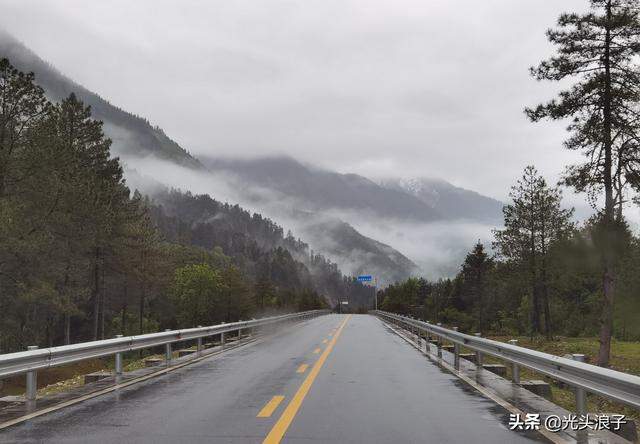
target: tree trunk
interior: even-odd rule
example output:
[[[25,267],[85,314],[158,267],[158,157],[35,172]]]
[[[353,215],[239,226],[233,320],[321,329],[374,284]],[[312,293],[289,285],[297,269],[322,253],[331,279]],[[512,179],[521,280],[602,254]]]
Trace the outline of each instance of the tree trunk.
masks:
[[[547,237],[546,239],[547,232],[545,228],[546,226],[546,221],[544,217],[544,209],[543,211],[543,216],[541,222],[541,264],[541,280],[543,304],[545,326],[544,331],[546,338],[550,340],[551,338],[551,322],[550,307],[547,277]]]
[[[139,305],[139,333],[142,334],[143,332],[143,324],[144,310],[145,298],[144,293],[144,289],[143,289],[140,294]]]
[[[531,287],[532,292],[531,323],[531,337],[541,332],[540,318],[539,288],[536,267],[537,267],[535,253],[535,244],[534,231],[532,231],[530,243],[530,256],[531,254],[530,263]]]
[[[69,273],[70,265],[68,262],[67,264],[64,281],[61,291],[64,291],[66,305],[64,315],[64,344],[69,346],[70,342],[70,316],[71,298],[69,292],[67,288],[69,281]]]
[[[611,0],[606,4],[607,16],[604,62],[605,70],[605,88],[603,100],[603,120],[604,132],[603,137],[604,165],[605,210],[603,219],[605,234],[604,253],[603,292],[602,309],[600,320],[599,348],[597,364],[603,367],[609,366],[611,340],[613,329],[613,315],[615,272],[615,252],[613,248],[616,235],[614,213],[614,205],[612,173],[612,121],[611,98],[610,48],[611,38],[610,32],[611,14]]]
[[[124,302],[121,313],[121,333],[124,337],[126,334],[126,317],[127,313],[128,295],[128,287],[127,282],[125,277],[125,281],[123,289]]]
[[[93,300],[93,341],[98,339],[99,314],[100,280],[100,268],[99,264],[100,252],[100,247],[95,247],[94,265],[93,274],[93,280],[94,282],[92,298]]]
[[[543,305],[545,322],[545,326],[544,331],[546,338],[550,340],[552,336],[551,332],[552,332],[551,318],[550,311],[550,305],[548,292],[548,288],[546,280],[546,272],[547,271],[543,270],[542,294],[543,300]]]
[[[100,336],[103,341],[105,338],[105,316],[106,294],[107,294],[105,280],[105,267],[102,267],[102,274],[101,278],[102,284],[102,290],[100,294],[101,295],[100,300]]]
[[[146,286],[145,285],[146,280],[144,274],[145,256],[144,249],[141,253],[142,265],[142,272],[141,287],[139,311],[139,333],[142,334],[143,332],[143,328],[144,310]]]
[[[67,311],[64,316],[64,341],[65,345],[69,345],[70,343],[70,315]]]

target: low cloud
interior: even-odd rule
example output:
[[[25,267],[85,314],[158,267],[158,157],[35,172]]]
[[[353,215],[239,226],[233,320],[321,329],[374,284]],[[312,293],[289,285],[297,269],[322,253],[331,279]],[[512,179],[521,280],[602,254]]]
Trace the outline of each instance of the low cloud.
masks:
[[[219,201],[239,204],[247,210],[263,214],[309,244],[312,249],[322,253],[338,264],[345,274],[356,274],[364,272],[376,273],[382,276],[391,276],[387,271],[370,266],[373,260],[369,252],[356,249],[337,255],[330,252],[344,250],[332,238],[314,234],[314,225],[335,223],[336,219],[347,222],[363,235],[394,248],[414,262],[418,267],[414,274],[433,279],[455,275],[466,254],[479,239],[490,248],[492,225],[482,224],[465,221],[455,221],[424,223],[410,223],[397,220],[383,219],[372,214],[339,210],[329,210],[305,216],[300,214],[300,202],[268,189],[247,185],[231,175],[217,172],[213,174],[207,171],[197,171],[152,157],[127,159],[126,166],[136,172],[129,180],[130,187],[152,192],[160,186],[158,181],[167,186],[199,194],[207,194]]]

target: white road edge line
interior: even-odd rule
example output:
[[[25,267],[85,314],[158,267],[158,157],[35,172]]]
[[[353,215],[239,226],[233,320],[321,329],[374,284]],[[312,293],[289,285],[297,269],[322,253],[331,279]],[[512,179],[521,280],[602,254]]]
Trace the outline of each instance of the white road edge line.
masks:
[[[200,357],[191,359],[183,363],[177,364],[149,374],[118,384],[75,398],[63,402],[22,416],[5,422],[0,424],[0,430],[20,423],[64,408],[111,392],[170,372],[201,361],[241,347],[255,343],[259,343],[269,338],[273,335],[258,338],[254,338],[242,343],[227,346],[223,349],[208,354]]]
[[[454,367],[442,359],[439,363],[451,373],[464,381],[486,397],[492,400],[507,410],[511,413],[525,416],[526,413],[512,404],[496,395],[454,368]],[[555,444],[566,444],[575,443],[575,441],[569,441],[543,428],[541,428],[536,431]],[[422,353],[426,355],[426,353],[411,340],[390,324],[381,320],[387,327]]]

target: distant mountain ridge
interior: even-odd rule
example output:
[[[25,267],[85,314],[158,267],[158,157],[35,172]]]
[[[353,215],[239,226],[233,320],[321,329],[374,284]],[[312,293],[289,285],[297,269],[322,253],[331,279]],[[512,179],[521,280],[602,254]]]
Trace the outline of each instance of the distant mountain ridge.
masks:
[[[386,283],[400,281],[419,273],[419,267],[402,253],[388,245],[363,235],[351,225],[337,218],[331,217],[324,217],[317,214],[307,213],[303,215],[299,214],[297,230],[304,239],[312,245],[319,246],[319,251],[337,263],[341,270],[351,275],[372,274]]]
[[[457,187],[443,180],[423,178],[419,179],[387,179],[378,183],[357,174],[343,174],[308,166],[285,155],[251,159],[235,159],[201,158],[202,162],[213,172],[222,172],[236,176],[245,183],[275,191],[285,197],[293,200],[298,207],[315,212],[330,210],[355,211],[365,214],[369,213],[381,218],[396,219],[404,221],[427,222],[462,219],[486,222],[497,222],[501,220],[503,204],[499,201],[472,191]]]
[[[401,190],[383,187],[368,178],[355,174],[342,174],[326,170],[309,167],[287,156],[276,156],[244,160],[239,159],[201,158],[202,162],[213,172],[217,171],[237,175],[242,181],[278,192],[296,200],[296,204],[303,209],[316,212],[331,209],[375,213],[378,217],[409,219],[424,221],[433,221],[442,218],[439,214],[416,197]]]
[[[107,101],[64,75],[12,36],[0,29],[0,58],[7,58],[18,69],[24,72],[34,72],[36,76],[36,83],[43,87],[48,98],[53,101],[59,101],[67,97],[73,92],[87,105],[91,106],[93,117],[104,122],[105,133],[112,139],[113,143],[112,149],[116,155],[127,157],[128,156],[144,157],[152,155],[185,166],[196,168],[202,168],[201,163],[166,135],[159,127],[153,126],[145,119],[125,111],[111,104]]]
[[[16,39],[0,30],[0,57],[7,57],[16,68],[22,71],[36,73],[36,83],[42,86],[50,100],[59,101],[73,92],[86,104],[91,106],[93,117],[103,121],[105,134],[113,140],[112,152],[127,162],[136,163],[140,158],[145,165],[154,165],[148,159],[155,158],[166,161],[171,165],[189,168],[207,176],[211,174],[227,179],[239,196],[237,201],[232,195],[230,200],[245,203],[281,223],[283,219],[295,216],[294,226],[296,234],[309,243],[311,248],[325,255],[349,273],[378,273],[389,283],[419,273],[414,262],[394,248],[395,240],[388,237],[384,243],[359,233],[364,227],[355,222],[366,220],[374,222],[393,221],[426,224],[460,218],[474,220],[494,220],[494,211],[500,218],[499,202],[476,193],[458,188],[444,181],[425,179],[418,181],[407,181],[392,179],[379,183],[357,174],[343,174],[308,166],[288,157],[267,157],[248,160],[209,158],[196,158],[171,139],[158,127],[154,127],[145,119],[122,110],[70,79],[43,60]],[[371,235],[385,239],[380,231],[365,230]],[[216,192],[213,188],[205,191],[215,197]],[[149,193],[153,190],[141,186],[141,191]],[[275,211],[272,205],[274,200],[280,205]],[[167,178],[154,177],[160,184]],[[288,207],[287,212],[279,212],[282,207]],[[312,216],[300,217],[304,212]]]
[[[67,77],[42,59],[15,38],[0,30],[0,58],[6,57],[18,69],[25,72],[34,72],[36,76],[36,83],[43,87],[48,98],[53,101],[61,101],[73,92],[86,104],[91,106],[93,117],[103,121],[105,134],[113,140],[112,152],[121,157],[124,161],[150,157],[158,158],[188,168],[196,169],[205,175],[208,171],[199,160],[191,155],[170,138],[158,127],[154,127],[145,119],[122,110]],[[354,228],[343,222],[330,222],[316,220],[314,224],[313,243],[334,246],[329,253],[332,259],[349,268],[347,272],[360,269],[365,265],[352,263],[355,256],[366,257],[369,262],[382,265],[377,269],[391,280],[405,279],[416,268],[415,264],[391,247],[361,235]],[[162,177],[154,177],[155,182],[152,186],[149,177],[141,181],[139,174],[134,170],[127,168],[127,180],[138,184],[143,192],[154,195],[162,187]],[[247,229],[237,233],[249,237],[262,247],[274,247],[262,244],[261,237]],[[289,243],[280,246],[289,250],[300,260],[304,261],[299,252]],[[353,182],[362,182],[364,186],[377,187],[373,182],[354,176]],[[210,241],[218,244],[229,237],[225,233],[220,239],[208,237]],[[349,247],[339,247],[336,243],[349,240]],[[327,253],[326,249],[314,247],[317,252]],[[218,223],[214,229],[221,230],[222,226]],[[223,246],[228,250],[232,247],[228,245]],[[308,229],[304,234],[312,234]]]
[[[416,197],[447,219],[463,219],[483,222],[500,223],[502,219],[502,208],[504,204],[498,200],[483,195],[477,192],[454,186],[450,183],[440,179],[422,178],[413,178],[411,179],[387,179],[380,182],[381,186],[391,189],[404,191]]]

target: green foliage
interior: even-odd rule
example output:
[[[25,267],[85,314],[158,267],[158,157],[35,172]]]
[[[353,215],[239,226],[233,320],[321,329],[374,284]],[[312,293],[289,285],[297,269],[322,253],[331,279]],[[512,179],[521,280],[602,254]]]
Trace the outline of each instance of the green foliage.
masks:
[[[73,93],[59,103],[49,103],[32,75],[19,72],[4,58],[0,62],[0,313],[0,351],[22,350],[26,345],[52,345],[154,331],[159,329],[229,322],[268,312],[325,307],[326,290],[348,294],[363,288],[344,278],[334,264],[308,251],[306,245],[290,236],[284,238],[282,228],[256,214],[252,215],[237,206],[223,205],[206,196],[193,196],[172,191],[161,204],[127,188],[119,160],[110,155],[111,141],[102,134],[102,123],[93,119],[91,111]],[[216,223],[211,210],[226,221]]]
[[[620,194],[616,200],[621,204],[624,188],[633,183],[638,171],[638,124],[640,96],[640,72],[637,57],[640,45],[640,7],[636,0],[591,0],[591,9],[584,14],[563,13],[558,20],[558,28],[547,30],[548,40],[558,48],[556,54],[531,69],[531,74],[538,80],[561,81],[571,79],[574,84],[558,94],[558,98],[525,111],[534,122],[543,119],[571,119],[568,129],[572,136],[564,143],[568,149],[581,151],[586,159],[584,163],[571,166],[566,171],[565,182],[580,191],[589,191],[595,205],[595,197],[604,190],[607,200],[614,200],[614,191]]]
[[[462,331],[471,332],[477,324],[473,316],[465,312],[460,311],[453,307],[449,307],[442,311],[441,321],[451,326],[458,327]]]
[[[590,0],[590,11],[582,14],[566,12],[559,17],[557,29],[547,31],[548,40],[557,47],[556,54],[530,70],[532,75],[539,80],[571,82],[569,87],[559,93],[557,98],[526,111],[531,121],[569,119],[567,128],[571,135],[565,142],[565,148],[581,152],[584,157],[583,163],[568,166],[564,176],[564,183],[586,193],[594,208],[600,207],[599,215],[602,234],[599,244],[602,258],[602,293],[600,313],[600,347],[598,365],[605,366],[609,364],[611,339],[614,332],[614,309],[616,278],[620,259],[616,250],[624,206],[629,191],[640,189],[640,68],[638,56],[640,52],[640,7],[637,0]],[[604,197],[602,206],[599,200],[600,195]],[[534,294],[534,313],[536,301]]]
[[[420,284],[418,278],[410,278],[403,282],[390,285],[383,291],[379,297],[380,304],[379,308],[386,311],[403,314],[413,314],[420,310],[419,301],[418,297]]]
[[[499,256],[516,265],[513,271],[520,271],[522,282],[527,282],[531,293],[530,318],[528,323],[534,334],[542,332],[541,322],[543,312],[545,332],[548,337],[551,333],[552,325],[550,312],[548,254],[550,244],[566,238],[575,226],[571,221],[573,209],[569,210],[561,208],[562,192],[556,187],[549,187],[544,179],[533,166],[526,166],[523,175],[512,188],[510,195],[514,202],[503,207],[504,221],[504,229],[494,230],[495,240],[494,245]]]
[[[488,257],[482,244],[478,242],[467,256],[462,265],[460,291],[455,293],[453,305],[463,311],[465,310],[476,315],[475,325],[478,331],[482,332],[486,330],[488,324],[487,320],[491,306],[490,295],[488,286],[490,273],[493,271],[494,264],[492,259]]]
[[[177,269],[170,289],[170,293],[176,312],[177,323],[181,327],[215,324],[216,318],[220,316],[222,304],[222,290],[224,286],[220,273],[213,269],[207,264],[196,264],[185,266]]]
[[[521,335],[537,336],[543,332],[533,327],[534,291],[539,291],[535,283],[542,283],[549,305],[549,335],[580,336],[592,337],[597,334],[600,326],[602,273],[601,265],[603,234],[602,219],[597,215],[578,227],[569,222],[570,211],[561,209],[559,198],[531,168],[525,178],[533,187],[516,187],[513,194],[514,202],[505,209],[505,229],[496,232],[496,252],[494,257],[489,257],[481,243],[476,244],[466,257],[456,277],[432,282],[414,278],[390,286],[380,292],[381,309],[420,317],[431,322],[441,322],[470,333]],[[640,276],[637,271],[640,267],[640,239],[632,233],[624,221],[616,222],[617,243],[613,245],[618,259],[617,297],[618,301],[614,316],[614,337],[625,340],[640,340],[640,328],[637,322],[640,311]],[[532,256],[536,259],[532,267]]]

